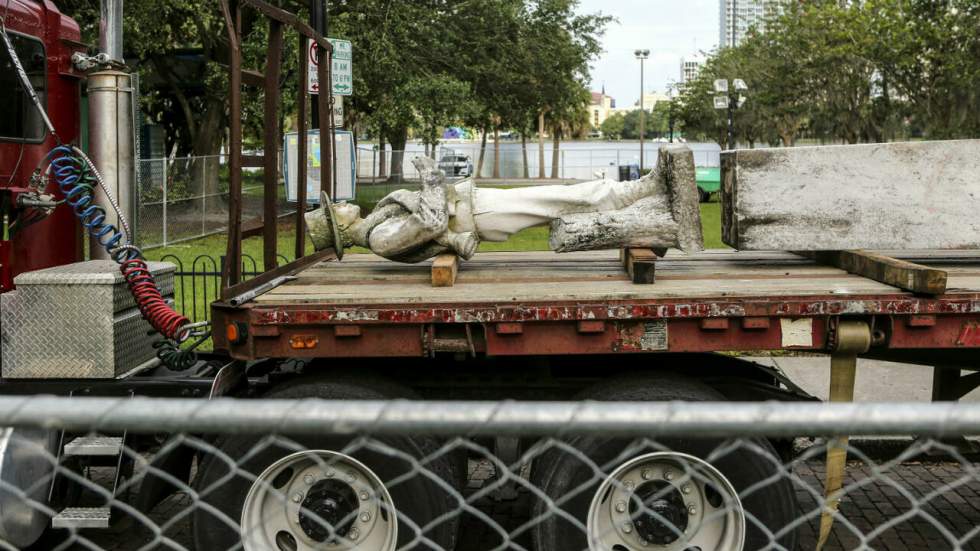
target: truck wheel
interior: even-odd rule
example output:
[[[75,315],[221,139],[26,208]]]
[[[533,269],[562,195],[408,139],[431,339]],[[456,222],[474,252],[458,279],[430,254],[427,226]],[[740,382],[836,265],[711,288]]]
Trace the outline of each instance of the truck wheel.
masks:
[[[711,193],[699,187],[698,192],[699,202],[704,203],[709,202]]]
[[[547,498],[536,501],[532,518],[544,519],[533,528],[532,536],[538,551],[569,549],[624,550],[651,547],[678,551],[721,549],[728,551],[751,550],[773,547],[795,549],[797,535],[793,527],[799,515],[792,484],[784,474],[778,454],[766,439],[746,439],[739,442],[693,438],[628,439],[601,437],[574,437],[546,452],[532,467],[532,482]],[[711,388],[696,381],[674,375],[628,376],[597,388],[582,399],[610,401],[721,401],[725,398]]]
[[[204,455],[194,487],[200,495],[192,520],[193,539],[197,550],[242,548],[246,551],[293,551],[318,548],[358,549],[368,551],[452,549],[455,544],[458,517],[450,514],[459,508],[453,484],[457,478],[449,455],[435,455],[439,444],[433,439],[409,436],[369,438],[328,436],[228,437],[215,441],[216,452]],[[354,400],[394,398],[392,385],[349,379],[314,378],[295,381],[270,392],[265,397],[283,399],[317,398]]]

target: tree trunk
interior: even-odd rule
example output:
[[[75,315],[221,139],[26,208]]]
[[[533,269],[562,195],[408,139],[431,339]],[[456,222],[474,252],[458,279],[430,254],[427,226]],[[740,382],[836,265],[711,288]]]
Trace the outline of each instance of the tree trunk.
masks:
[[[478,163],[474,178],[478,178],[482,177],[482,170],[484,163],[486,148],[487,134],[488,130],[485,124],[483,128],[481,141],[480,152],[478,159]]]
[[[544,143],[545,121],[544,122],[545,112],[541,111],[538,117],[538,134],[539,156],[538,179],[545,179],[545,150]]]
[[[552,156],[551,179],[559,179],[560,153],[559,149],[560,145],[560,131],[556,129],[553,132],[553,147]]]
[[[401,128],[393,131],[390,137],[392,148],[390,173],[390,179],[400,182],[403,178],[403,162],[408,136],[408,128]]]
[[[224,102],[219,99],[211,99],[206,105],[206,110],[200,121],[197,131],[196,139],[193,145],[192,155],[199,157],[219,155],[220,151],[224,128]],[[219,193],[219,163],[214,159],[198,161],[204,163],[204,169],[194,166],[192,177],[194,184],[193,190],[199,190],[204,194]]]
[[[500,179],[500,147],[499,128],[495,126],[494,133],[495,138],[494,149],[494,161],[492,175],[494,179]]]
[[[385,178],[387,174],[387,169],[386,158],[387,160],[386,144],[384,134],[379,133],[378,156],[378,178]]]
[[[523,179],[529,179],[529,163],[528,159],[527,138],[527,133],[522,131],[521,139],[522,141],[522,147],[523,169]]]

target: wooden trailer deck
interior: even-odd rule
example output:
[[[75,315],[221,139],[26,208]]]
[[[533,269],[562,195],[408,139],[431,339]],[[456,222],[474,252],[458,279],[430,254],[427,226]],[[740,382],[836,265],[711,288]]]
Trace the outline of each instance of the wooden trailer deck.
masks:
[[[295,278],[238,307],[219,302],[212,306],[216,328],[236,323],[241,337],[232,343],[222,331],[216,332],[215,345],[238,358],[295,357],[421,356],[446,351],[510,355],[576,354],[749,350],[828,350],[838,321],[849,317],[867,320],[876,330],[875,346],[881,350],[980,349],[980,251],[913,251],[888,255],[948,271],[947,292],[937,296],[915,294],[787,252],[740,252],[716,250],[690,255],[672,251],[656,262],[656,284],[632,284],[615,251],[558,254],[547,252],[482,253],[461,265],[454,287],[432,287],[429,263],[402,265],[370,255],[347,255],[342,262],[321,262],[295,274]]]
[[[642,299],[726,299],[734,297],[750,297],[908,295],[899,289],[785,252],[741,252],[713,250],[691,255],[671,250],[665,258],[657,261],[655,285],[637,285],[630,282],[616,250],[572,253],[532,252],[481,253],[461,264],[455,287],[432,287],[430,281],[431,261],[412,265],[394,263],[370,254],[349,254],[340,262],[324,262],[297,274],[298,278],[258,297],[255,302],[260,305],[315,304],[413,304],[510,303],[551,301],[597,302]],[[916,252],[888,255],[949,271],[949,294],[980,294],[980,251],[946,251],[942,252]]]

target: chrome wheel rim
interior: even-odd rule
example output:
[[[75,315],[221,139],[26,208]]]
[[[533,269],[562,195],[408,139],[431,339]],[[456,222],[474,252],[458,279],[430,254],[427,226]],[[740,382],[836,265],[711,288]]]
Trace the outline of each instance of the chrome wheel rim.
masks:
[[[673,452],[655,452],[632,459],[620,466],[603,481],[592,499],[587,518],[587,532],[590,551],[627,551],[649,549],[672,551],[703,550],[741,551],[744,547],[745,531],[745,517],[743,507],[733,486],[724,475],[708,462],[691,455]]]
[[[240,526],[244,551],[300,551],[329,550],[394,551],[397,540],[397,515],[390,494],[376,474],[361,462],[345,454],[329,451],[320,450],[298,452],[282,458],[265,469],[252,485],[245,499]]]

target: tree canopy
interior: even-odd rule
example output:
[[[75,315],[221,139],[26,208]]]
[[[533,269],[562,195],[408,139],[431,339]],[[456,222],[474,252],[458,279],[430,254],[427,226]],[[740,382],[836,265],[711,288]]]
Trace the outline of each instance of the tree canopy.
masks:
[[[581,15],[576,12],[578,0],[411,0],[341,0],[328,2],[329,36],[352,41],[354,94],[345,105],[346,122],[401,150],[411,134],[434,146],[446,125],[461,124],[487,130],[514,129],[524,135],[531,134],[540,113],[546,113],[551,131],[565,134],[576,131],[588,103],[589,64],[600,52],[600,37],[610,18],[600,15]],[[216,0],[143,0],[127,3],[125,14],[125,47],[127,58],[143,75],[143,109],[151,119],[166,126],[169,143],[182,154],[214,154],[220,149],[229,116],[242,116],[247,144],[261,137],[262,91],[246,88],[242,114],[227,114],[227,36]],[[244,67],[261,71],[265,58],[266,21],[253,10],[244,7]],[[287,125],[294,111],[298,37],[287,30],[284,49],[282,105]],[[64,0],[61,10],[79,20],[88,43],[97,43],[98,5],[90,0]],[[272,1],[293,12],[306,1]],[[298,15],[305,20],[305,8]]]
[[[678,118],[688,136],[725,142],[725,113],[712,107],[712,80],[741,78],[748,84],[747,101],[736,115],[736,132],[741,141],[791,145],[801,138],[857,143],[922,137],[930,139],[980,136],[980,4],[971,0],[950,0],[927,2],[920,0],[861,0],[850,2],[822,1],[788,3],[766,23],[766,31],[753,33],[735,48],[724,48],[712,54],[697,79],[686,84],[678,106]]]

